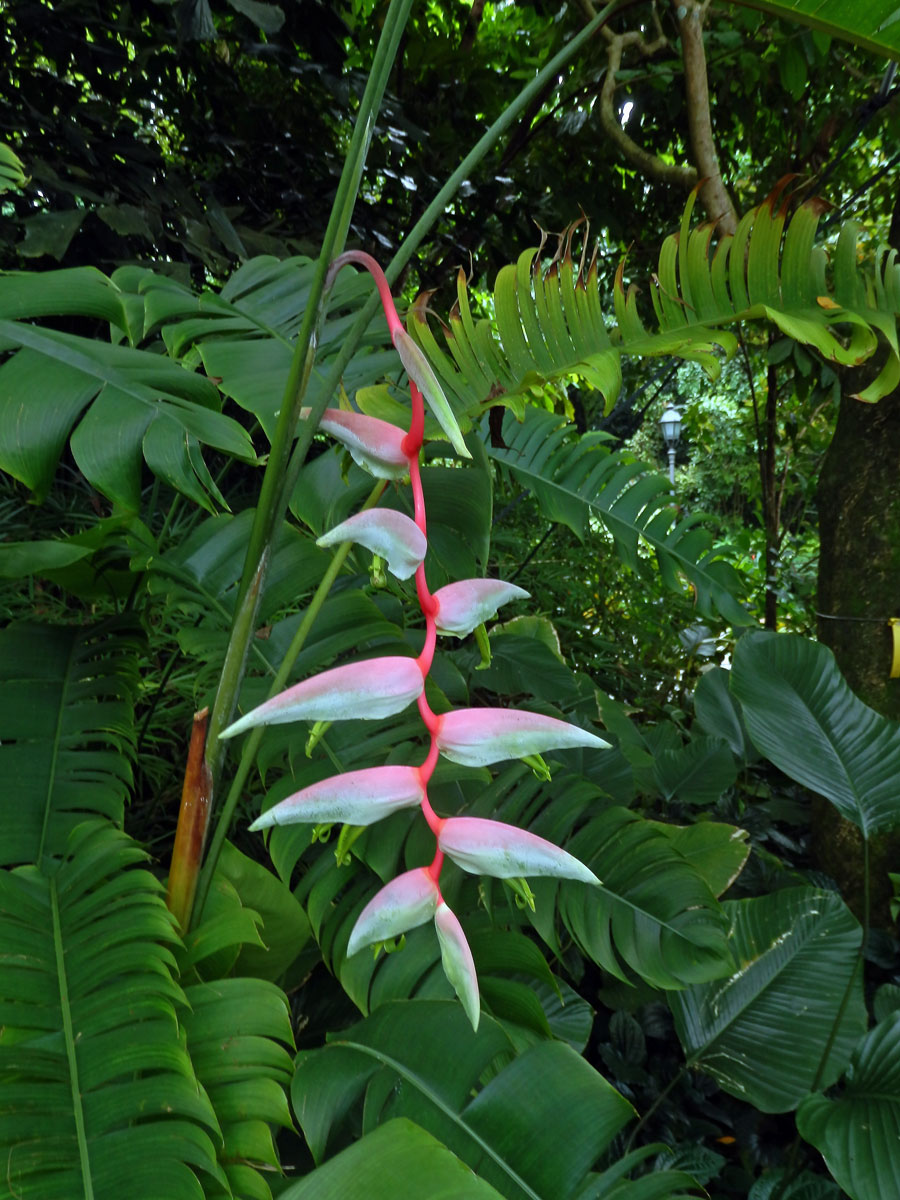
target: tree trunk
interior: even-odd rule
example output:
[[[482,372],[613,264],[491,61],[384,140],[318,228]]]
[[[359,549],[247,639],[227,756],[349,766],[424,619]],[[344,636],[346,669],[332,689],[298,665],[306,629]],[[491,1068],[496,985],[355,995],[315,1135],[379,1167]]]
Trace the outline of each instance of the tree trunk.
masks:
[[[818,484],[820,547],[818,583],[819,640],[831,648],[847,681],[864,702],[891,719],[900,721],[900,679],[891,679],[892,640],[888,619],[900,615],[900,389],[871,406],[845,394]],[[821,867],[835,879],[857,916],[862,912],[862,839],[858,828],[840,818],[834,808],[822,799],[813,806],[813,852]],[[900,835],[877,838],[870,846],[873,921],[887,926],[890,889],[887,873],[900,865]],[[851,392],[858,391],[859,380],[843,380]],[[875,376],[871,367],[864,382]]]

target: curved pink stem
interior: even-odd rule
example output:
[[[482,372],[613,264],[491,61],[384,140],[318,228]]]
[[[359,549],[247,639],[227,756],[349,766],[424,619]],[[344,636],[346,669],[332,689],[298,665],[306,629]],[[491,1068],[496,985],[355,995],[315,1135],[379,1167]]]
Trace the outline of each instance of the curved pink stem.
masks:
[[[376,284],[385,314],[392,340],[396,331],[403,328],[397,312],[387,279],[381,266],[371,255],[359,250],[349,250],[336,257],[331,264],[325,284],[330,287],[340,269],[345,265],[352,262],[362,266],[371,274]]]

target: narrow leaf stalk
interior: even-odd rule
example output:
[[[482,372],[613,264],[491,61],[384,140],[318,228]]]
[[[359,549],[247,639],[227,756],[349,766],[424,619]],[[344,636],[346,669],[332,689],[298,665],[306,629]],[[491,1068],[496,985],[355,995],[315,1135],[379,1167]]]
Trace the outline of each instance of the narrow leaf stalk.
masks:
[[[210,720],[206,756],[214,786],[221,766],[220,734],[234,711],[254,626],[257,605],[262,589],[273,535],[284,512],[290,491],[285,488],[285,474],[304,398],[315,359],[318,338],[327,303],[326,276],[331,259],[343,249],[376,118],[412,4],[412,0],[391,0],[357,119],[323,243],[299,334],[263,479],[235,611],[235,619]],[[311,440],[319,415],[314,413],[304,432]]]
[[[257,726],[243,744],[240,759],[216,825],[208,854],[200,875],[193,909],[188,919],[195,926],[201,917],[216,868],[235,810],[253,766],[264,728]],[[337,548],[297,630],[282,663],[274,677],[268,693],[269,699],[283,689],[313,625],[352,547],[352,543],[344,542]],[[362,512],[372,508],[380,498],[386,485],[384,480],[378,480],[362,507]]]

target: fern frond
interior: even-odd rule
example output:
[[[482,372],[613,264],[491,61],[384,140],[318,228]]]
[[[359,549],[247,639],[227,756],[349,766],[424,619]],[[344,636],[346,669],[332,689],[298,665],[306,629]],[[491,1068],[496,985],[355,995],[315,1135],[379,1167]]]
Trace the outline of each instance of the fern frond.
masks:
[[[0,775],[6,783],[6,806],[15,805],[15,819],[6,820],[0,847],[0,864],[42,863],[63,853],[70,831],[88,816],[103,816],[120,825],[131,778],[131,754],[134,742],[133,700],[137,683],[137,655],[142,640],[137,625],[129,618],[116,618],[92,627],[68,628],[22,624],[11,626],[0,634]]]
[[[168,945],[178,942],[157,881],[136,863],[146,856],[129,838],[103,821],[92,820],[74,829],[64,859],[47,875],[30,866],[0,873],[0,1114],[0,1142],[4,1147],[4,1172],[11,1194],[24,1200],[70,1200],[76,1196],[108,1200],[127,1195],[130,1200],[202,1200],[204,1192],[196,1172],[226,1182],[216,1160],[217,1121],[206,1096],[197,1083],[175,1017],[183,998],[170,973],[174,960]]]
[[[638,309],[639,287],[624,285],[624,262],[618,266],[614,286],[615,325],[608,321],[601,308],[595,262],[585,271],[573,265],[570,234],[548,270],[542,271],[538,251],[530,248],[498,273],[494,290],[494,321],[473,318],[464,273],[458,273],[456,301],[443,334],[449,353],[440,347],[428,323],[423,303],[412,306],[408,324],[458,408],[472,415],[497,402],[509,405],[521,416],[525,395],[550,381],[577,376],[602,391],[609,411],[621,387],[621,357],[671,355],[700,362],[711,376],[719,374],[719,349],[730,355],[738,344],[732,328],[748,320],[767,319],[791,338],[817,349],[827,360],[846,365],[860,364],[875,351],[879,332],[888,344],[889,357],[880,375],[859,397],[874,401],[892,389],[900,379],[900,357],[896,327],[900,304],[900,270],[895,252],[879,259],[871,287],[864,285],[856,257],[857,227],[850,221],[842,226],[833,257],[831,287],[827,281],[825,249],[813,245],[823,202],[812,198],[796,208],[788,223],[783,181],[765,201],[742,219],[733,237],[726,234],[712,250],[712,225],[690,226],[696,193],[687,202],[679,232],[665,239],[649,289],[657,327],[649,330]]]
[[[702,514],[694,514],[678,519],[671,504],[670,483],[661,474],[623,452],[610,452],[599,434],[573,435],[573,428],[561,418],[538,408],[528,408],[519,424],[508,415],[503,425],[504,448],[487,447],[490,456],[504,464],[522,485],[532,490],[546,517],[568,525],[578,537],[584,539],[591,515],[599,517],[611,534],[623,563],[640,573],[648,566],[638,551],[641,541],[652,549],[664,583],[675,591],[683,590],[681,576],[692,584],[699,612],[709,615],[714,608],[733,625],[747,625],[752,620],[738,600],[746,591],[736,570],[716,555],[711,534],[701,526]]]

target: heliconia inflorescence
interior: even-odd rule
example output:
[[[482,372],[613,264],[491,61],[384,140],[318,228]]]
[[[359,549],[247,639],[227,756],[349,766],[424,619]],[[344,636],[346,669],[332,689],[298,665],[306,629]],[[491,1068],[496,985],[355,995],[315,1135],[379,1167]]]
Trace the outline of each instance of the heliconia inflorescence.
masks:
[[[321,781],[289,797],[258,817],[251,830],[298,822],[368,825],[403,807],[420,807],[437,843],[431,864],[405,872],[381,888],[363,909],[349,937],[348,956],[369,945],[390,940],[433,918],[445,972],[475,1029],[481,1008],[474,962],[459,921],[447,906],[439,888],[444,854],[466,871],[503,878],[542,874],[597,884],[597,877],[581,862],[549,841],[510,825],[481,818],[437,816],[426,791],[439,755],[460,764],[478,766],[570,747],[606,748],[608,743],[580,727],[536,713],[503,709],[462,709],[438,715],[431,710],[425,695],[425,681],[431,669],[437,634],[465,637],[495,614],[500,605],[529,595],[522,589],[499,580],[475,579],[451,583],[432,594],[427,587],[424,563],[427,546],[426,515],[419,460],[423,440],[425,399],[457,453],[469,457],[454,415],[424,355],[401,324],[383,271],[369,255],[351,250],[334,261],[330,278],[348,261],[369,269],[378,287],[393,342],[410,379],[413,412],[407,433],[384,421],[354,412],[327,409],[320,427],[338,439],[359,464],[381,479],[410,478],[415,520],[389,510],[369,510],[348,519],[319,539],[320,546],[354,540],[387,561],[388,569],[401,580],[413,576],[426,627],[423,651],[417,658],[383,657],[333,668],[289,688],[236,721],[221,735],[227,738],[258,725],[298,720],[373,719],[397,713],[415,699],[432,744],[421,766],[384,766],[353,771]]]

